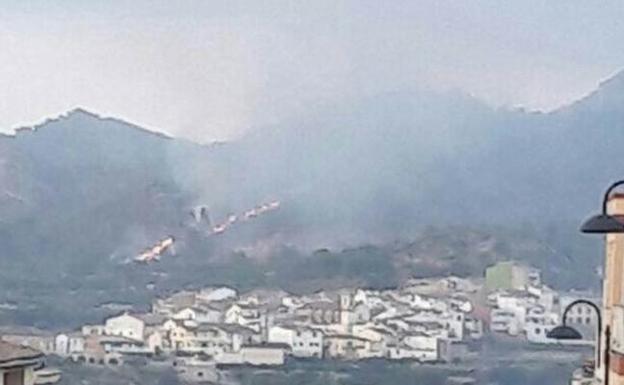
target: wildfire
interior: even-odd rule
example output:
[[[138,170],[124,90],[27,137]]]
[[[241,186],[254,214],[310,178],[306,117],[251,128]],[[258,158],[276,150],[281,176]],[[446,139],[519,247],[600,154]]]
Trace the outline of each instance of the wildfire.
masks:
[[[219,224],[215,225],[212,229],[212,234],[220,234],[224,233],[227,229],[240,220],[244,221],[248,221],[253,219],[265,213],[275,210],[279,209],[281,204],[280,201],[273,201],[268,203],[262,204],[251,209],[247,210],[243,212],[242,216],[238,216],[233,214],[229,215],[224,223]]]
[[[161,255],[167,250],[173,247],[175,241],[173,237],[169,237],[161,241],[160,241],[150,248],[146,249],[140,254],[135,257],[135,262],[143,262],[147,263],[160,260]]]

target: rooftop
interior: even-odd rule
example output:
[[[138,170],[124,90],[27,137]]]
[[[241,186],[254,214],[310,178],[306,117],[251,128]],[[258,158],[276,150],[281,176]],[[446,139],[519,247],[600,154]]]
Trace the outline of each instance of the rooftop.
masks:
[[[43,353],[31,348],[12,344],[4,341],[0,341],[0,367],[8,364],[12,366],[16,364],[15,361],[19,361],[24,362],[25,365],[28,365],[28,361],[37,360],[43,357]]]

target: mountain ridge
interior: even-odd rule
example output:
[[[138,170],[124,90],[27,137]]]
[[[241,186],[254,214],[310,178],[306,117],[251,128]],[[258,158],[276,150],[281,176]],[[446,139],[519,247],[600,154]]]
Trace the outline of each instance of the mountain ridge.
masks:
[[[560,233],[574,233],[579,220],[594,209],[602,188],[624,171],[614,161],[624,140],[619,117],[624,109],[603,116],[600,109],[585,109],[582,104],[568,106],[565,113],[543,114],[492,108],[469,96],[404,91],[310,111],[310,113],[221,146],[203,145],[147,130],[119,119],[104,117],[84,109],[75,109],[58,118],[0,140],[0,183],[6,192],[0,192],[0,241],[3,247],[0,263],[9,264],[9,254],[36,266],[36,255],[43,259],[61,258],[59,268],[76,270],[92,263],[91,269],[109,262],[110,255],[129,256],[168,234],[179,232],[193,206],[206,205],[216,220],[274,198],[284,203],[278,215],[246,227],[216,243],[191,234],[183,236],[182,253],[201,255],[227,253],[226,249],[246,249],[281,243],[309,249],[328,246],[407,239],[427,225],[468,225],[512,229],[529,226],[544,230],[555,225]],[[623,73],[617,80],[602,87],[621,88]],[[613,104],[600,97],[593,102],[599,107]],[[71,237],[80,232],[80,240]]]
[[[508,257],[522,258],[543,268],[545,273],[564,286],[597,267],[601,241],[578,235],[578,223],[588,214],[597,210],[604,186],[624,174],[624,167],[615,162],[624,144],[624,103],[618,108],[620,80],[554,115],[492,108],[470,97],[404,91],[320,108],[222,145],[206,145],[155,133],[119,119],[103,117],[81,109],[13,136],[0,136],[0,287],[6,286],[1,302],[22,296],[12,288],[56,287],[56,296],[70,302],[79,288],[94,290],[88,299],[147,296],[148,290],[135,287],[138,282],[174,287],[228,277],[228,283],[274,282],[266,276],[287,279],[292,270],[316,268],[314,249],[340,250],[329,261],[337,264],[344,255],[350,257],[348,266],[358,266],[360,259],[381,269],[366,273],[367,278],[379,283],[392,271],[385,258],[404,263],[422,272],[443,272],[430,267],[437,257],[463,271],[471,271],[461,256],[462,250],[474,250],[470,229],[480,229],[486,237],[506,240],[491,254],[470,251],[470,263],[481,264]],[[280,209],[257,220],[240,223],[221,235],[211,235],[210,226],[222,223],[231,215],[270,201],[281,201]],[[384,246],[361,253],[361,245],[385,245],[416,240],[411,250],[450,250],[448,254],[428,256],[430,261],[397,258]],[[126,264],[137,254],[168,236],[176,238],[175,252],[154,265]],[[191,212],[198,207],[207,207],[207,222],[194,223]],[[422,248],[434,239],[443,239],[435,248]],[[16,277],[27,276],[29,282],[16,282]],[[442,229],[441,234],[427,230],[431,227]]]

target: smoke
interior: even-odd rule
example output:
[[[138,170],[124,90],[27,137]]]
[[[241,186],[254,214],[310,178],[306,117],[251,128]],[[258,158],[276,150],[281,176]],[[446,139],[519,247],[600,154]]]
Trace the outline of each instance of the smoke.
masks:
[[[0,106],[0,127],[5,131],[79,105],[108,116],[119,117],[149,128],[207,143],[217,140],[236,140],[257,127],[269,127],[305,113],[316,106],[363,98],[402,88],[423,87],[437,90],[460,89],[496,105],[521,105],[548,110],[579,97],[593,88],[598,80],[615,71],[622,62],[619,37],[623,28],[615,18],[621,5],[614,3],[602,7],[564,6],[558,1],[537,7],[532,2],[492,6],[398,1],[390,4],[354,1],[322,1],[293,3],[240,1],[212,2],[187,1],[182,4],[138,1],[121,6],[113,3],[60,6],[45,2],[22,9],[20,3],[8,5],[0,17],[0,60],[4,63],[0,78],[0,87],[13,90]],[[561,19],[561,13],[573,20],[584,19],[583,29]],[[554,39],[544,43],[545,34]]]

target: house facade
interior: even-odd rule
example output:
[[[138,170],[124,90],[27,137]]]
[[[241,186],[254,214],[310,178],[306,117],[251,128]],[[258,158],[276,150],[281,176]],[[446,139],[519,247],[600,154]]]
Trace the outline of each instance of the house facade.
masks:
[[[281,343],[289,346],[291,354],[296,357],[300,357],[304,358],[308,357],[323,358],[323,346],[324,340],[322,332],[310,328],[293,326],[274,326],[269,329],[268,336],[268,341],[272,343]]]
[[[105,322],[105,326],[104,331],[106,335],[120,336],[136,340],[142,341],[144,337],[144,332],[145,324],[143,320],[137,317],[125,313],[123,314],[109,318]]]

